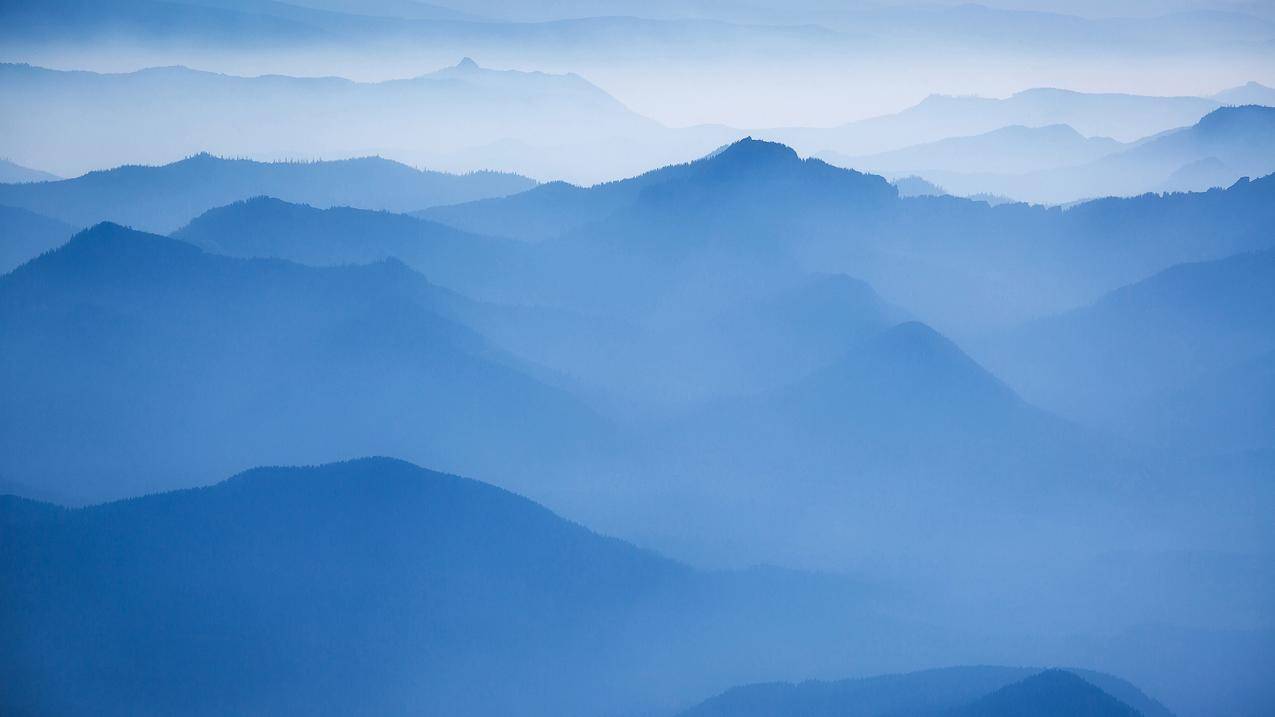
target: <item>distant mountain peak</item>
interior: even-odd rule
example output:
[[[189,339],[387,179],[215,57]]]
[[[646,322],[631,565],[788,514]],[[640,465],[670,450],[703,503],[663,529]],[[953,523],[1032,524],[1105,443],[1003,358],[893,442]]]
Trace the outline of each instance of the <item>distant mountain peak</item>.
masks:
[[[482,69],[478,64],[478,63],[471,58],[467,56],[461,59],[454,69],[465,71],[474,71]]]
[[[749,136],[727,145],[706,156],[705,160],[724,162],[741,162],[754,163],[799,161],[800,159],[795,150],[781,143],[755,139]]]
[[[957,713],[962,717],[988,717],[993,715],[1034,714],[1044,717],[1058,717],[1081,714],[1108,717],[1140,717],[1141,713],[1075,674],[1064,670],[1050,669],[1019,682],[1008,685],[982,698]]]

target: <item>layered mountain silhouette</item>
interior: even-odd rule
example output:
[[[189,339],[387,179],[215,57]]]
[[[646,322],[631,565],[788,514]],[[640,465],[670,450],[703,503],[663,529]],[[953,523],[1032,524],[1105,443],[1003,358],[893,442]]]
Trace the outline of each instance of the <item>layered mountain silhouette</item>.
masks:
[[[1114,717],[1139,717],[1142,713],[1072,673],[1060,670],[1049,670],[1017,683],[1002,688],[962,708],[955,710],[955,714],[971,717],[1008,717],[1027,713],[1044,717],[1064,717],[1081,714]]]
[[[1092,94],[1052,88],[1037,88],[1019,92],[1004,99],[934,95],[899,113],[855,122],[830,129],[796,129],[776,130],[766,134],[808,152],[830,151],[849,156],[873,154],[951,138],[979,135],[1014,126],[1034,128],[1065,124],[1086,137],[1107,137],[1126,142],[1194,123],[1221,104],[1215,100],[1192,97],[1159,97],[1119,94]]]
[[[776,570],[700,572],[562,519],[538,504],[489,485],[388,459],[364,459],[313,468],[256,468],[209,487],[153,495],[75,510],[1,496],[0,619],[7,635],[0,652],[7,713],[76,715],[373,712],[380,714],[523,715],[661,713],[702,698],[705,684],[731,684],[761,664],[777,669],[818,670],[854,655],[839,643],[851,635],[908,639],[896,621],[871,614],[861,584]],[[774,649],[790,638],[820,647],[825,656],[789,657]],[[773,624],[775,633],[758,632],[757,624]]]
[[[77,231],[71,225],[23,209],[0,206],[0,274],[6,273],[29,260],[66,242]]]
[[[754,298],[777,286],[794,286],[805,272],[840,272],[865,280],[890,301],[952,333],[1014,323],[1086,303],[1107,292],[1178,263],[1210,259],[1271,246],[1271,178],[1239,182],[1225,191],[1093,201],[1064,210],[1022,205],[998,206],[950,197],[897,197],[897,190],[882,179],[801,158],[784,146],[745,139],[693,163],[668,167],[627,180],[588,188],[552,183],[515,196],[429,210],[421,215],[469,231],[538,241],[548,284],[536,299],[641,317],[699,310],[703,319],[736,300]],[[708,306],[695,293],[713,297],[719,305]]]
[[[1119,151],[1123,148],[1123,144],[1106,137],[1085,137],[1067,125],[1058,124],[1039,127],[1012,126],[969,137],[954,137],[879,154],[852,157],[836,154],[824,155],[831,163],[879,173],[914,173],[942,180],[944,173],[1021,173],[1085,163]]]
[[[1256,82],[1248,82],[1241,86],[1228,89],[1213,95],[1212,99],[1227,105],[1254,105],[1275,106],[1275,89]]]
[[[214,253],[247,258],[277,258],[313,266],[334,266],[371,263],[396,258],[430,277],[432,281],[477,297],[498,296],[509,291],[506,283],[517,284],[517,276],[528,259],[529,249],[519,242],[475,235],[433,222],[401,214],[339,207],[322,210],[305,204],[294,204],[268,197],[258,197],[207,211],[171,236]]]
[[[1170,711],[1129,683],[1109,675],[1094,672],[984,666],[949,668],[844,681],[758,684],[734,688],[683,713],[687,717],[861,717],[955,715],[983,716],[1018,715],[1086,715],[1118,717],[1170,717]]]
[[[650,167],[658,157],[670,161],[714,147],[701,130],[677,132],[632,112],[606,92],[577,75],[487,69],[467,57],[459,64],[412,78],[369,83],[330,77],[238,76],[174,67],[153,68],[125,74],[56,71],[25,65],[0,65],[0,87],[13,101],[29,108],[29,113],[12,116],[0,151],[40,157],[69,174],[127,163],[160,163],[203,150],[234,157],[348,157],[377,153],[421,165],[463,171],[486,169],[516,170],[544,177],[599,178]],[[639,163],[635,147],[615,142],[617,137],[647,145],[648,157]],[[86,125],[78,121],[86,113],[97,119]],[[579,155],[587,152],[589,172]],[[164,113],[149,110],[159,103]],[[603,163],[609,151],[615,161]]]
[[[325,162],[289,162],[269,163],[221,158],[201,153],[164,166],[126,166],[94,172],[72,179],[34,184],[0,185],[0,204],[22,207],[82,227],[107,220],[155,232],[172,232],[209,209],[263,194],[321,207],[354,206],[369,209],[405,211],[431,205],[454,203],[486,197],[512,194],[534,186],[534,182],[520,176],[492,173],[454,175],[420,170],[377,157]]]
[[[1255,389],[1260,383],[1260,368],[1241,369],[1275,350],[1275,328],[1270,319],[1275,301],[1275,253],[1267,251],[1234,255],[1226,259],[1175,266],[1145,280],[1110,293],[1092,305],[1026,325],[997,340],[986,356],[991,365],[1030,399],[1070,415],[1105,424],[1136,435],[1163,416],[1163,407],[1142,412],[1169,399],[1166,395],[1198,382],[1223,381],[1221,375],[1235,370],[1234,381],[1251,372]]]
[[[60,179],[58,176],[42,171],[26,167],[4,159],[0,158],[0,183],[17,183],[50,181]]]
[[[442,466],[466,465],[475,474],[519,464],[523,472],[601,436],[595,416],[565,394],[528,375],[531,370],[456,321],[470,303],[431,284],[396,260],[364,266],[317,269],[274,260],[250,260],[214,256],[181,242],[103,223],[74,237],[69,243],[0,279],[0,331],[5,345],[3,407],[4,475],[81,499],[122,496],[203,482],[253,463],[311,462],[354,454],[397,453]]]
[[[979,173],[942,170],[928,171],[927,176],[961,194],[988,192],[1010,195],[1021,200],[1050,203],[1062,203],[1100,196],[1129,196],[1151,191],[1199,191],[1230,185],[1242,177],[1256,178],[1275,172],[1275,108],[1248,105],[1215,109],[1191,126],[1161,133],[1088,162],[1024,172]]]
[[[786,385],[707,403],[639,434],[640,472],[620,474],[613,489],[634,503],[649,493],[676,497],[677,513],[612,517],[608,528],[664,546],[685,543],[684,514],[693,514],[699,530],[708,530],[727,545],[741,544],[771,560],[852,561],[857,555],[938,554],[1013,557],[1019,548],[1005,543],[1002,536],[1031,529],[1037,549],[1046,542],[1059,555],[1074,551],[1076,536],[1138,530],[1123,512],[1143,476],[1136,460],[1098,436],[1028,405],[952,343],[921,323],[906,323],[846,342],[837,356]],[[837,545],[855,545],[853,551],[838,550]],[[703,559],[723,557],[708,551]],[[933,568],[936,575],[951,566]]]
[[[751,391],[786,383],[839,357],[848,343],[895,324],[908,314],[884,301],[866,283],[841,275],[816,275],[775,290],[765,290],[700,321],[653,332],[624,322],[609,322],[542,308],[506,308],[452,303],[453,314],[521,355],[564,372],[600,392],[644,400],[667,398],[683,403],[727,392]],[[268,198],[257,198],[209,211],[172,236],[215,253],[233,256],[283,259],[313,266],[333,266],[397,259],[429,275],[431,281],[479,298],[518,300],[526,285],[536,283],[536,272],[564,273],[540,257],[539,249],[519,242],[469,234],[426,220],[396,214],[341,208],[322,210]]]

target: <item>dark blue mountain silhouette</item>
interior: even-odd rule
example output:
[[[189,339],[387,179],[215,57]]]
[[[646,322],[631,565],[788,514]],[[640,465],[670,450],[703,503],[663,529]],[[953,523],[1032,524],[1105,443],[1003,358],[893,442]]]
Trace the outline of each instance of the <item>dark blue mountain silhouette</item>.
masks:
[[[951,197],[898,198],[882,179],[799,158],[783,147],[747,140],[694,163],[667,168],[621,182],[586,189],[552,184],[519,195],[426,212],[426,216],[468,230],[543,240],[541,266],[536,270],[546,286],[536,299],[630,316],[665,315],[678,311],[708,315],[724,308],[719,299],[738,300],[810,271],[841,272],[864,279],[888,299],[950,331],[968,332],[1017,322],[1080,305],[1104,293],[1181,262],[1211,259],[1272,246],[1275,230],[1275,178],[1241,181],[1224,191],[1092,201],[1066,210],[1022,205],[995,206]]]
[[[1060,670],[1047,670],[1037,675],[1004,687],[964,707],[954,710],[952,714],[964,717],[1015,717],[1028,714],[1038,717],[1142,717],[1142,713],[1071,672]]]
[[[619,212],[635,212],[639,201],[657,201],[661,195],[668,201],[680,191],[694,192],[704,184],[710,191],[751,189],[759,195],[773,189],[784,189],[785,196],[774,197],[755,209],[763,211],[784,200],[790,201],[799,187],[815,191],[811,201],[822,201],[831,192],[861,188],[853,202],[879,200],[895,193],[883,180],[846,170],[835,170],[818,160],[801,160],[791,149],[778,144],[748,138],[726,146],[694,162],[666,167],[628,179],[584,188],[562,183],[550,183],[521,195],[498,201],[482,201],[427,210],[420,214],[470,231],[534,240],[556,237],[606,219]],[[844,179],[837,188],[830,184]]]
[[[826,647],[826,656],[797,662],[811,670],[849,653],[836,645],[848,634],[883,636],[893,621],[869,614],[861,585],[781,571],[699,572],[563,520],[537,504],[489,485],[386,459],[365,459],[315,468],[256,468],[216,485],[73,510],[0,496],[0,624],[7,635],[0,648],[6,714],[119,715],[132,714],[323,713],[491,715],[612,714],[667,711],[669,705],[699,699],[704,684],[728,684],[757,666],[783,664],[773,648],[791,638]]]
[[[678,395],[680,403],[726,391],[753,391],[786,383],[839,357],[848,343],[906,319],[906,313],[886,303],[865,283],[843,276],[815,276],[747,300],[701,322],[653,333],[622,322],[608,322],[548,309],[475,307],[455,315],[513,351],[576,377],[580,382],[603,391],[641,400]],[[344,208],[321,210],[267,198],[258,198],[212,210],[173,235],[213,252],[237,256],[280,258],[318,266],[368,262],[394,257],[429,275],[431,281],[483,299],[518,299],[545,264],[535,261],[538,250],[520,242],[472,235],[432,222],[403,215]]]
[[[0,203],[22,207],[83,227],[106,220],[158,232],[173,231],[209,209],[263,194],[321,207],[344,206],[401,211],[515,193],[535,185],[533,181],[514,175],[487,173],[453,175],[419,170],[377,157],[335,161],[267,163],[227,159],[202,154],[160,167],[126,166],[61,181],[19,185],[0,185]]]
[[[938,669],[912,673],[831,682],[775,683],[736,687],[683,713],[685,717],[932,717],[943,715],[1067,715],[1171,717],[1168,710],[1127,682],[1105,674],[1088,671],[1035,670],[1031,668],[981,666]]]
[[[4,274],[31,259],[66,242],[76,230],[70,225],[23,209],[0,206],[0,274]]]
[[[611,186],[588,189],[609,204],[621,195],[626,201],[604,218],[579,225],[540,248],[540,276],[547,277],[542,298],[553,302],[659,322],[706,318],[741,300],[755,298],[767,288],[795,283],[804,272],[796,257],[799,244],[836,226],[889,208],[897,199],[897,190],[882,178],[832,167],[817,159],[802,159],[785,146],[746,138],[693,163],[663,169]]]
[[[77,235],[70,243],[0,278],[0,331],[5,347],[1,409],[5,423],[2,473],[49,490],[82,497],[109,497],[202,483],[254,463],[315,461],[358,454],[396,452],[443,466],[464,465],[475,474],[519,464],[527,473],[538,461],[599,437],[597,418],[566,395],[528,376],[530,369],[453,320],[473,303],[433,286],[399,262],[321,269],[272,260],[248,260],[208,255],[190,244],[103,224]]]

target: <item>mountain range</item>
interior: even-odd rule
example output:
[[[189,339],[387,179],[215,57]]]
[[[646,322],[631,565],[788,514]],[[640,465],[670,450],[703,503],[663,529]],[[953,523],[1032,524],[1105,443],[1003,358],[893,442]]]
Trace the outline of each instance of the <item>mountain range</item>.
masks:
[[[706,138],[696,131],[674,132],[627,109],[613,97],[575,74],[486,70],[467,57],[457,65],[407,79],[368,83],[330,77],[236,76],[168,66],[121,74],[55,71],[24,65],[0,65],[0,87],[13,103],[30,108],[31,113],[4,113],[5,135],[0,151],[43,162],[69,175],[127,162],[160,163],[204,151],[231,156],[263,158],[335,158],[379,154],[418,164],[469,171],[496,167],[526,171],[542,177],[599,177],[648,168],[653,164],[636,164],[635,150],[614,146],[617,137],[649,145],[645,151],[670,160],[708,150],[726,129]],[[569,157],[588,151],[593,161],[586,165]],[[79,122],[85,111],[98,119],[87,127]],[[513,114],[520,119],[515,126],[504,120]],[[163,114],[150,111],[157,103],[165,108]]]
[[[1108,427],[1126,435],[1147,437],[1167,419],[1186,423],[1172,434],[1178,449],[1216,446],[1204,437],[1220,438],[1230,430],[1241,448],[1255,449],[1264,444],[1263,412],[1222,414],[1220,409],[1203,410],[1201,388],[1192,388],[1197,382],[1250,383],[1248,390],[1235,386],[1218,395],[1218,402],[1242,393],[1260,397],[1270,353],[1275,350],[1275,330],[1269,318],[1275,307],[1275,253],[1268,251],[1233,255],[1225,259],[1174,266],[1147,279],[1107,294],[1091,305],[1029,323],[997,338],[985,357],[992,367],[1033,401],[1073,417]],[[1195,392],[1195,418],[1186,410],[1167,411],[1176,391]]]
[[[363,455],[395,455],[520,492],[608,532],[704,566],[771,563],[860,574],[892,595],[890,619],[803,590],[826,579],[750,571],[713,580],[764,582],[740,602],[777,599],[802,629],[745,611],[702,640],[700,611],[668,609],[684,620],[657,632],[645,621],[628,633],[658,655],[623,646],[617,671],[575,672],[581,654],[598,663],[592,627],[565,652],[507,652],[512,682],[473,704],[511,712],[517,695],[551,714],[608,704],[671,714],[734,684],[996,661],[1025,664],[1102,664],[1189,705],[1188,674],[1228,684],[1224,705],[1239,715],[1260,701],[1242,649],[1189,653],[1194,638],[1170,639],[1175,625],[1198,624],[1257,642],[1269,616],[1261,537],[1272,496],[1262,480],[1263,333],[1260,258],[1271,251],[1271,177],[1208,192],[1090,201],[1066,209],[984,203],[948,196],[903,197],[884,177],[837,168],[777,144],[745,139],[696,160],[593,188],[550,183],[521,193],[407,215],[246,194],[208,209],[168,198],[169,225],[191,221],[168,238],[103,223],[0,278],[0,471],[11,491],[31,487],[75,504],[197,486],[255,465],[311,465]],[[1016,358],[977,341],[990,315],[995,331],[1084,305],[1125,284],[1137,309],[1109,323],[1148,345],[1147,375],[1175,368],[1174,334],[1233,349],[1238,363],[1215,362],[1180,406],[1208,397],[1209,380],[1252,391],[1251,415],[1229,443],[1181,442],[1162,452],[1044,401],[1001,363]],[[188,608],[235,623],[200,633],[259,654],[266,683],[301,685],[283,694],[246,684],[212,711],[304,711],[327,693],[304,681],[332,667],[257,648],[234,625],[261,623],[199,603]],[[471,685],[488,652],[430,673],[428,659],[345,647],[368,657],[362,692],[455,712],[465,697],[447,687],[415,693],[395,675],[456,674],[450,685]],[[1234,556],[1213,572],[1176,569],[1149,581],[1116,580],[1092,566],[1115,545],[1129,546],[1128,576],[1153,558],[1178,567],[1213,549]],[[81,693],[74,666],[66,679],[39,675],[29,699],[67,694],[69,712],[130,703],[132,692]],[[1173,671],[1158,673],[1148,650],[1103,641],[1140,621],[1156,620],[1174,656]],[[178,669],[154,711],[186,712],[191,675]],[[1196,279],[1142,280],[1176,264],[1206,261],[1231,267]],[[56,642],[87,659],[136,632],[128,623],[90,645],[57,636]],[[199,157],[185,168],[189,187],[208,187],[224,163]],[[130,186],[110,173],[119,205],[137,206],[161,181]],[[580,693],[544,676],[562,665],[598,690]],[[46,634],[66,615],[97,619],[89,608],[65,597]],[[1045,340],[1040,376],[1069,357]],[[530,631],[511,641],[557,651],[556,641]],[[662,692],[611,677],[656,674]],[[355,636],[402,631],[391,616]],[[249,615],[280,614],[249,595]],[[1042,626],[1040,643],[1022,643],[1027,625]],[[371,616],[405,614],[398,602]],[[1206,593],[1190,585],[1236,586]],[[670,650],[688,661],[661,663]]]
[[[0,332],[6,347],[3,373],[6,459],[0,473],[82,500],[115,497],[202,483],[250,464],[311,462],[360,454],[394,453],[441,466],[465,465],[474,473],[517,464],[527,471],[539,462],[559,458],[606,435],[600,419],[569,396],[529,375],[537,371],[507,355],[455,320],[468,301],[435,287],[395,259],[364,266],[317,269],[274,260],[239,259],[210,255],[186,243],[102,223],[0,279]],[[124,399],[134,407],[125,419],[107,410]],[[489,441],[500,441],[501,452],[486,452]]]
[[[124,166],[55,182],[0,185],[0,204],[24,208],[82,228],[105,220],[157,232],[172,232],[211,208],[266,194],[321,207],[343,206],[402,211],[516,193],[535,185],[534,181],[515,175],[487,173],[456,175],[424,171],[377,157],[325,162],[286,162],[266,163],[200,154],[163,166]]]
[[[1194,97],[1161,97],[1118,94],[1087,93],[1051,88],[1035,88],[1016,93],[1006,98],[962,97],[935,95],[898,113],[863,120],[828,129],[777,129],[761,135],[788,143],[801,151],[813,153],[834,152],[846,156],[875,154],[956,137],[968,137],[1016,126],[1035,128],[1066,125],[1085,137],[1106,137],[1127,142],[1194,123],[1221,104],[1216,100]]]
[[[429,276],[431,281],[476,298],[498,298],[509,293],[508,283],[528,263],[529,248],[520,241],[475,235],[424,219],[401,214],[344,207],[319,209],[306,204],[294,204],[268,197],[257,197],[207,211],[171,235],[213,253],[246,258],[277,258],[311,266],[335,266],[373,263],[394,258]]]
[[[941,173],[1021,173],[1085,163],[1117,152],[1125,147],[1120,143],[1107,137],[1085,137],[1067,125],[1054,125],[1031,127],[1016,125],[969,137],[954,137],[874,155],[848,157],[835,153],[820,154],[831,163],[874,172],[896,174],[915,173],[942,177]]]
[[[863,662],[848,645],[865,639],[932,640],[900,620],[875,614],[869,589],[851,580],[768,569],[726,572],[696,570],[569,522],[537,504],[489,485],[388,459],[366,459],[307,468],[259,468],[208,487],[158,494],[74,510],[1,496],[0,621],[8,637],[0,648],[0,674],[5,677],[7,714],[182,714],[357,712],[385,714],[667,714],[759,669],[799,672]],[[775,650],[793,638],[821,647],[822,656]]]
[[[577,74],[488,70],[467,57],[457,65],[407,79],[359,83],[334,77],[238,76],[168,66],[120,74],[55,71],[27,65],[0,64],[0,88],[28,113],[7,113],[1,151],[68,175],[128,162],[162,163],[200,152],[261,159],[352,157],[375,154],[418,165],[459,172],[492,169],[586,184],[628,176],[700,155],[747,133],[721,125],[670,128],[641,115]],[[1001,99],[933,96],[904,111],[829,129],[753,130],[756,136],[779,140],[848,167],[898,174],[919,174],[960,194],[995,193],[1055,203],[1112,193],[1128,194],[1158,188],[1176,169],[1213,155],[1174,156],[1157,164],[1141,154],[1137,179],[1101,166],[1089,172],[1057,173],[1138,146],[1125,144],[1193,124],[1226,102],[1204,98],[1095,94],[1035,88]],[[1228,151],[1214,158],[1227,164],[1230,182],[1267,165],[1261,149],[1251,162]],[[84,110],[99,118],[90,127],[77,125]],[[158,102],[166,108],[161,115],[147,110]],[[1208,189],[1180,181],[1178,189]],[[513,114],[521,120],[514,126],[502,120]]]
[[[912,169],[958,194],[983,192],[1010,195],[1022,200],[1055,204],[1102,196],[1130,196],[1152,191],[1202,191],[1215,187],[1228,186],[1243,177],[1261,177],[1275,171],[1275,108],[1252,105],[1216,109],[1191,126],[1162,133],[1091,160],[1024,172],[977,173],[936,167],[931,171]]]
[[[942,668],[913,673],[831,682],[811,681],[798,684],[780,683],[758,684],[734,688],[683,713],[684,717],[863,717],[942,715],[982,716],[1005,715],[1091,715],[1095,717],[1170,717],[1171,712],[1127,682],[1094,672],[994,667]]]
[[[723,309],[722,299],[748,297],[749,285],[792,286],[805,272],[843,273],[866,281],[887,300],[949,333],[969,335],[1075,307],[1175,264],[1215,258],[1270,247],[1269,177],[1212,192],[1096,201],[1065,209],[1013,205],[1001,206],[949,197],[897,197],[897,190],[882,179],[802,158],[781,145],[746,139],[696,161],[589,188],[552,183],[515,196],[427,210],[420,215],[468,231],[541,242],[539,276],[546,282],[537,299],[598,312],[620,307],[628,314],[658,318],[659,311],[698,312],[702,317]],[[713,264],[714,285],[705,287],[699,267]],[[716,301],[711,307],[695,298],[696,288]],[[648,282],[662,275],[659,292]]]

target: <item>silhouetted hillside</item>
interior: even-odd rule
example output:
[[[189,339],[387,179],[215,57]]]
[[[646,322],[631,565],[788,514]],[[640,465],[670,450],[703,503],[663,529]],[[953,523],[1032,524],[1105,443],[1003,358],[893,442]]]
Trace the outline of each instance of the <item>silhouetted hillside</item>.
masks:
[[[547,183],[513,196],[438,207],[413,213],[418,216],[442,222],[466,230],[482,234],[515,238],[530,241],[540,241],[558,236],[574,228],[603,219],[621,207],[631,203],[638,190],[638,180],[634,179],[585,188],[561,182]]]
[[[1070,672],[1059,670],[1050,670],[1004,687],[953,712],[962,717],[1015,717],[1028,714],[1038,717],[1072,717],[1079,715],[1098,717],[1141,717],[1141,713]]]
[[[908,317],[906,312],[886,302],[865,283],[843,275],[815,275],[741,301],[703,319],[654,328],[613,320],[600,320],[591,326],[579,326],[573,343],[548,342],[553,351],[532,354],[536,360],[564,371],[592,390],[633,407],[680,410],[706,400],[761,391],[790,383],[841,358],[847,346],[871,336]],[[523,351],[535,351],[534,343],[524,340],[510,344]],[[540,326],[554,326],[540,319]]]
[[[845,344],[838,358],[789,384],[745,396],[717,400],[670,421],[643,438],[647,451],[641,475],[643,490],[675,495],[682,510],[695,515],[699,529],[783,555],[817,555],[833,561],[854,559],[819,537],[832,532],[861,556],[934,551],[955,556],[967,553],[1013,555],[1019,548],[1003,543],[1003,536],[1029,529],[1037,545],[1063,540],[1050,550],[1070,550],[1062,536],[1134,530],[1131,523],[1109,522],[1123,513],[1142,479],[1139,464],[1104,439],[1027,404],[945,338],[920,323],[907,323]],[[653,540],[675,540],[685,532],[676,515],[620,521],[625,534],[653,535]],[[615,491],[632,490],[620,479]]]
[[[1218,101],[1194,97],[1159,97],[1122,94],[1092,94],[1052,88],[1035,88],[1016,93],[1005,99],[935,95],[899,113],[859,121],[829,129],[787,129],[770,131],[764,134],[809,152],[831,151],[851,156],[879,153],[949,138],[979,135],[1015,125],[1036,128],[1051,125],[1067,125],[1086,137],[1111,137],[1121,141],[1129,141],[1193,123],[1220,105]]]
[[[474,474],[517,465],[526,473],[538,463],[599,437],[595,417],[564,394],[528,377],[526,368],[453,320],[467,302],[434,286],[395,260],[364,266],[319,269],[273,260],[246,260],[209,255],[188,244],[104,224],[77,235],[69,244],[0,279],[0,336],[6,348],[0,405],[6,426],[1,472],[52,491],[84,498],[118,496],[199,483],[254,463],[312,462],[357,454],[396,452],[441,466],[464,466]]]
[[[474,232],[537,241],[556,237],[607,218],[620,210],[632,207],[649,188],[700,175],[704,168],[732,148],[741,156],[760,159],[768,156],[778,161],[771,166],[786,164],[785,160],[798,158],[789,149],[747,138],[718,148],[697,161],[663,167],[629,178],[583,188],[563,182],[548,183],[514,196],[432,208],[415,214]],[[758,171],[751,171],[750,176],[757,177]],[[765,167],[758,167],[764,175]]]
[[[836,168],[816,159],[801,159],[789,147],[748,139],[733,144],[693,163],[663,169],[610,188],[589,190],[608,202],[608,193],[625,192],[632,198],[601,220],[580,225],[541,247],[540,258],[553,281],[544,291],[548,300],[652,321],[657,324],[707,318],[734,303],[797,281],[802,273],[797,259],[799,243],[838,229],[860,217],[889,208],[897,200],[897,190],[879,177]]]
[[[456,172],[499,170],[552,179],[594,182],[626,175],[702,153],[738,134],[726,128],[670,129],[627,108],[613,96],[576,74],[490,69],[460,55],[478,48],[462,47],[437,71],[377,82],[347,80],[355,65],[344,66],[326,78],[306,64],[304,72],[251,76],[200,71],[179,65],[112,74],[48,69],[26,65],[0,64],[0,93],[29,111],[8,116],[5,136],[0,138],[0,154],[36,158],[66,176],[122,164],[159,164],[201,151],[227,156],[263,158],[342,158],[376,153],[416,165]],[[395,67],[393,73],[409,73],[439,61],[419,60]],[[411,26],[413,22],[363,17],[349,20]],[[498,26],[487,23],[465,24],[478,31]],[[267,7],[288,7],[281,3],[258,1]],[[438,23],[439,34],[446,35],[448,23]],[[437,202],[409,207],[421,210]],[[472,194],[457,201],[488,195]]]
[[[779,571],[701,573],[563,520],[539,505],[495,487],[388,459],[365,459],[313,468],[257,468],[210,487],[153,495],[75,510],[0,496],[0,625],[7,635],[0,648],[6,714],[112,715],[341,712],[370,714],[531,715],[661,713],[700,697],[705,685],[735,682],[761,664],[780,669],[816,669],[852,655],[842,644],[848,635],[903,636],[892,620],[869,615],[858,584]],[[825,655],[793,659],[773,649],[790,638],[819,648]]]
[[[998,339],[986,354],[989,364],[1033,401],[1075,417],[1098,421],[1126,433],[1141,433],[1150,417],[1137,414],[1146,403],[1210,375],[1251,361],[1275,349],[1275,252],[1265,251],[1214,261],[1175,266],[1146,280],[1112,292],[1090,306],[1031,323]]]
[[[899,178],[891,182],[898,190],[901,197],[929,196],[942,196],[948,194],[943,188],[919,176],[912,175]]]
[[[927,177],[941,173],[1021,173],[1085,163],[1121,150],[1125,145],[1106,137],[1085,137],[1067,125],[1058,124],[1039,127],[1011,126],[974,136],[949,138],[878,154],[852,157],[836,154],[824,155],[831,163],[867,171],[894,173],[915,172]]]
[[[537,250],[541,291],[530,293],[535,300],[628,316],[705,318],[733,303],[794,285],[808,272],[843,273],[866,280],[887,300],[951,332],[972,333],[1067,309],[1180,262],[1205,260],[1272,246],[1275,229],[1275,180],[1241,181],[1224,191],[1092,201],[1065,210],[1018,204],[999,206],[951,197],[895,197],[895,189],[879,178],[800,158],[782,146],[746,140],[692,163],[668,167],[629,180],[588,188],[550,184],[519,195],[428,211],[424,216],[467,230],[533,239],[559,236]]]
[[[0,206],[0,274],[6,273],[27,261],[66,242],[75,231],[73,227],[62,222],[22,209]]]
[[[686,717],[926,717],[942,715],[1069,715],[1170,717],[1169,711],[1124,680],[1100,673],[987,666],[950,668],[833,682],[774,683],[741,686],[711,699],[682,714]]]
[[[80,226],[110,221],[158,232],[171,232],[209,209],[263,194],[319,207],[344,206],[399,211],[516,193],[535,185],[532,181],[519,176],[489,173],[454,175],[423,171],[377,157],[327,162],[297,163],[267,163],[219,158],[204,153],[164,166],[124,166],[62,181],[17,185],[0,185],[0,204],[18,206]]]
[[[1102,196],[1128,196],[1156,190],[1199,190],[1228,186],[1242,177],[1262,177],[1275,171],[1275,108],[1250,105],[1216,109],[1190,126],[1151,136],[1126,149],[1083,164],[1024,173],[974,174],[931,173],[935,179],[961,193],[987,192],[1005,194],[1025,201],[1061,203]],[[1206,176],[1198,173],[1200,162],[1210,162],[1215,170]]]
[[[171,236],[215,253],[242,257],[279,258],[313,266],[330,266],[371,263],[394,257],[429,276],[430,280],[472,295],[498,295],[506,291],[501,284],[514,283],[527,260],[527,248],[516,242],[471,234],[426,220],[405,215],[341,207],[323,210],[263,196],[210,210]]]

